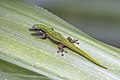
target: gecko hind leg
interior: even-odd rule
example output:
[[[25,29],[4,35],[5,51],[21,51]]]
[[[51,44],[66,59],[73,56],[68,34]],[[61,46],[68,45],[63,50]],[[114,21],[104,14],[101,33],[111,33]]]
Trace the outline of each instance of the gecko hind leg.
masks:
[[[61,52],[62,56],[64,56],[63,52],[67,53],[68,52],[64,50],[65,45],[63,44],[59,44],[58,47],[59,51],[58,49],[57,53]]]
[[[79,44],[79,42],[77,42],[78,40],[73,39],[70,37],[66,38],[70,41],[68,42]]]

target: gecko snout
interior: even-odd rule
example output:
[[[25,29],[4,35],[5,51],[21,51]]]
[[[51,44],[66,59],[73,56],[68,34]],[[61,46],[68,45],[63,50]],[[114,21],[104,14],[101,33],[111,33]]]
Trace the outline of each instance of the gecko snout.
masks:
[[[37,28],[39,25],[38,24],[34,24],[32,28],[34,29],[38,29]]]
[[[42,30],[38,28],[39,25],[38,24],[34,24],[31,29],[30,27],[29,30],[30,31],[39,31]]]

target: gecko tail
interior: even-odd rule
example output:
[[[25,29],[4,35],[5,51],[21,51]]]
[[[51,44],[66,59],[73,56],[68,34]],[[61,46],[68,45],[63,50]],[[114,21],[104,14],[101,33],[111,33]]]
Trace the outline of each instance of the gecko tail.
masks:
[[[106,69],[108,68],[98,63],[92,58],[87,54],[85,52],[84,55],[81,55],[93,63],[105,69]]]
[[[93,59],[87,59],[89,60],[95,64],[105,69],[106,69],[108,68],[98,63]]]
[[[88,60],[97,65],[100,67],[105,68],[103,69],[107,69],[107,67],[103,66],[95,61],[95,60],[83,51],[81,50],[73,44],[69,42],[66,41],[66,45],[70,46],[67,48],[69,48],[74,51]],[[65,42],[64,41],[64,43],[65,43]]]
[[[108,68],[97,63],[97,65],[105,69],[106,69]]]
[[[95,61],[94,59],[84,52],[78,48],[76,46],[76,51],[74,48],[74,52],[75,51],[80,54],[80,55],[84,57],[88,60],[97,65],[100,67],[105,68],[103,69],[107,69],[108,68],[104,66]]]

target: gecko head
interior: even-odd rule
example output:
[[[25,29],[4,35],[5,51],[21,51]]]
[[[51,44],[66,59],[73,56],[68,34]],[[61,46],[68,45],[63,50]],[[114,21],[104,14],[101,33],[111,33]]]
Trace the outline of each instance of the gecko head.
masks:
[[[45,31],[46,30],[46,26],[41,24],[34,24],[32,28],[29,28],[29,31]]]

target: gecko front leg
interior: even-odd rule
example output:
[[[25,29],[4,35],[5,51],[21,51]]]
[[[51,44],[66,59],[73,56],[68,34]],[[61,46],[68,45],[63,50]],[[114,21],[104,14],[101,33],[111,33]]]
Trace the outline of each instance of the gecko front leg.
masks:
[[[61,52],[62,56],[64,56],[63,52],[67,53],[68,52],[64,50],[65,45],[63,44],[59,44],[58,47],[59,51],[57,51],[57,53]]]
[[[77,42],[78,40],[73,39],[70,37],[66,38],[70,41],[68,42],[79,44],[79,42]]]
[[[39,38],[44,39],[48,38],[47,37],[47,34],[45,32],[41,31],[36,31],[35,33],[31,33],[31,35],[36,36]]]
[[[47,37],[47,35],[48,34],[44,33],[40,36],[39,37],[39,38],[44,39],[48,38]]]

